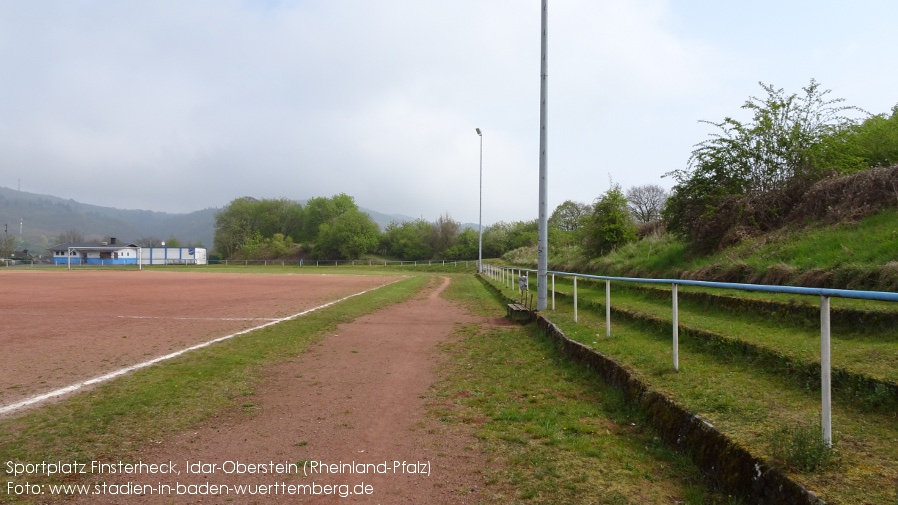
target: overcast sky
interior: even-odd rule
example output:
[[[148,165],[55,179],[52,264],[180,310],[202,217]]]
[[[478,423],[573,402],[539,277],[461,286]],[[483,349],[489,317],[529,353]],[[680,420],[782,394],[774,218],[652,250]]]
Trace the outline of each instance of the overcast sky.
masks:
[[[444,213],[461,222],[478,222],[479,126],[483,131],[483,222],[530,220],[538,216],[540,0],[258,0],[48,1],[0,0],[0,186],[98,205],[181,213],[225,205],[237,197],[304,199],[347,192],[364,208],[433,220]],[[797,93],[814,78],[835,97],[879,115],[898,105],[898,1],[551,0],[549,6],[549,211],[566,199],[590,203],[616,182],[624,189],[647,184],[672,185],[664,173],[685,167],[691,149],[713,131],[698,120],[747,119],[740,107],[749,96],[762,94],[759,81]]]

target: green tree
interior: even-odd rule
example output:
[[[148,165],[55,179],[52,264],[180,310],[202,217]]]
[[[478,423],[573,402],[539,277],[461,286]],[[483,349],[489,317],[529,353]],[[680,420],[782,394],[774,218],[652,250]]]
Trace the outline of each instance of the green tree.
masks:
[[[352,211],[359,211],[358,207],[355,203],[353,197],[349,196],[344,193],[340,193],[329,198],[323,197],[319,197],[313,198],[306,202],[303,212],[301,230],[300,236],[302,240],[315,242],[318,237],[321,225],[330,222],[339,216]]]
[[[730,184],[741,194],[761,194],[784,187],[798,177],[814,179],[819,177],[825,168],[815,165],[813,149],[825,139],[851,128],[857,121],[844,115],[849,111],[861,111],[855,107],[840,105],[844,100],[827,98],[831,90],[821,90],[819,83],[812,79],[802,95],[794,94],[788,95],[782,90],[760,82],[767,95],[763,98],[751,97],[741,107],[752,112],[752,121],[745,123],[727,116],[722,122],[701,121],[714,126],[719,130],[711,138],[696,145],[689,161],[689,169],[670,172],[679,184],[695,177],[714,178],[722,171],[726,172]]]
[[[302,222],[302,207],[299,203],[285,198],[279,199],[265,199],[257,201],[252,210],[253,220],[263,237],[272,237],[278,233],[285,236],[299,236]]]
[[[498,258],[510,250],[508,245],[510,236],[510,232],[511,224],[501,221],[487,226],[483,229],[482,248],[483,256],[489,258]]]
[[[868,166],[890,166],[898,164],[898,103],[891,109],[891,115],[881,114],[867,119],[857,130],[857,141],[863,148]]]
[[[215,214],[215,232],[213,241],[215,250],[224,258],[230,258],[252,237],[257,233],[261,234],[255,221],[255,204],[259,201],[251,197],[243,197],[231,201],[228,205]]]
[[[845,129],[823,140],[813,151],[815,161],[820,165],[841,173],[850,173],[872,167],[886,167],[898,163],[898,104],[892,108],[891,115],[881,114],[869,117],[861,123]]]
[[[294,243],[292,238],[281,233],[276,233],[271,237],[266,239],[265,242],[266,247],[265,256],[268,258],[284,258],[292,256],[298,252],[298,247]]]
[[[393,222],[388,225],[384,231],[382,241],[383,250],[391,257],[404,260],[429,259],[433,257],[433,251],[429,240],[434,231],[434,225],[421,219],[415,221],[399,223]]]
[[[764,98],[751,97],[741,106],[752,113],[751,121],[744,122],[728,117],[718,123],[703,120],[717,129],[709,138],[694,147],[686,169],[667,173],[677,181],[661,215],[667,229],[684,237],[700,250],[711,250],[717,247],[732,227],[743,221],[745,225],[765,229],[788,211],[789,197],[778,200],[769,198],[771,193],[789,191],[798,192],[830,171],[856,166],[848,152],[837,152],[835,139],[848,135],[858,123],[845,114],[861,112],[859,108],[842,105],[843,99],[829,99],[830,90],[822,90],[813,78],[802,94],[789,94],[770,85],[759,83],[766,94]]]
[[[512,250],[524,247],[536,246],[538,239],[538,220],[531,221],[501,222],[494,223],[484,228],[483,239],[483,257],[488,258],[497,258]]]
[[[508,244],[509,250],[519,249],[518,248],[534,246],[538,244],[538,221],[534,219],[530,221],[519,221],[512,223],[509,229]]]
[[[475,260],[478,256],[478,245],[479,235],[477,231],[471,228],[467,228],[459,234],[455,244],[445,251],[442,256],[443,259],[464,260]]]
[[[567,200],[555,208],[548,220],[548,237],[551,247],[555,249],[572,245],[579,243],[583,228],[591,211],[591,206],[588,204]]]
[[[566,200],[555,208],[548,220],[549,226],[562,231],[571,232],[575,232],[582,229],[586,218],[590,213],[591,205],[570,200]]]
[[[238,259],[258,259],[263,258],[266,244],[265,240],[259,231],[254,231],[251,235],[244,240],[232,257]]]
[[[637,240],[637,228],[628,209],[628,203],[619,185],[613,183],[611,188],[604,194],[596,200],[587,226],[584,231],[585,249],[588,254],[596,256],[602,256],[625,244]]]
[[[232,258],[239,250],[241,257],[251,259],[247,251],[263,251],[255,241],[248,247],[244,246],[251,241],[270,239],[278,234],[292,239],[300,235],[302,222],[303,210],[300,204],[287,199],[266,199],[260,200],[250,197],[242,197],[234,200],[215,215],[215,225],[214,248],[223,258]]]
[[[337,216],[330,221],[320,225],[318,236],[314,251],[315,257],[330,259],[356,259],[373,250],[377,247],[380,240],[380,231],[378,225],[366,214],[358,210],[349,210]]]

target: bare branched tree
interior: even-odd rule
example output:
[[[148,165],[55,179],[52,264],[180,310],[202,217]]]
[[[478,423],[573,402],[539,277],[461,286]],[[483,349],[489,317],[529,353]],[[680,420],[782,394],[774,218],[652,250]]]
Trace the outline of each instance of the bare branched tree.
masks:
[[[657,220],[661,218],[661,212],[665,204],[669,194],[661,187],[657,185],[651,184],[649,185],[637,186],[629,188],[626,194],[629,209],[634,218],[638,222],[645,223]]]
[[[15,250],[16,238],[15,236],[10,236],[5,234],[0,236],[0,258],[10,258],[13,254]]]
[[[161,246],[162,240],[156,237],[143,237],[134,242],[135,244],[141,247],[157,247]]]
[[[451,218],[447,212],[445,215],[441,215],[433,224],[431,239],[430,245],[435,254],[445,251],[454,245],[458,238],[461,228],[460,223]]]
[[[71,243],[84,242],[85,240],[83,233],[75,229],[70,229],[70,230],[60,233],[56,239],[59,244]]]

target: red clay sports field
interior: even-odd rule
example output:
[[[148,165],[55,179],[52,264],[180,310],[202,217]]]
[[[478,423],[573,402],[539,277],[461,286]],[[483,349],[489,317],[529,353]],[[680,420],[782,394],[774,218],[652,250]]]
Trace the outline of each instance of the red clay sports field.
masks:
[[[143,270],[49,270],[4,270],[0,274],[0,408],[206,342],[294,315],[336,300],[395,281],[397,277],[306,274],[256,274]]]

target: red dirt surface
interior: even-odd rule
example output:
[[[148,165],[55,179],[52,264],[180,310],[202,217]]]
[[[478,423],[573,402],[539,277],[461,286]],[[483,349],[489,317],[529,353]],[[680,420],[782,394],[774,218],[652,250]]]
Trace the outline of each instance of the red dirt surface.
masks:
[[[397,277],[377,276],[235,274],[149,270],[141,271],[61,270],[5,270],[0,273],[0,407],[158,357],[197,344],[295,314],[333,300],[394,281]]]
[[[410,301],[386,308],[343,325],[293,360],[268,369],[264,380],[249,398],[253,407],[227,412],[208,420],[203,427],[168,439],[140,453],[142,463],[174,462],[181,475],[105,476],[107,484],[229,485],[270,485],[268,496],[213,495],[201,493],[188,496],[163,495],[82,497],[77,503],[269,503],[460,504],[481,502],[482,470],[486,464],[484,456],[471,447],[474,442],[469,426],[445,425],[427,415],[426,393],[436,377],[436,369],[441,359],[436,345],[450,340],[460,323],[485,322],[467,315],[460,307],[438,296],[449,284],[449,278],[434,279],[425,291]],[[387,464],[389,473],[335,473],[304,476],[286,473],[269,465],[306,461],[326,463]],[[346,486],[350,496],[341,497],[339,487],[330,494],[284,496],[284,486],[315,483],[320,486]],[[261,465],[275,471],[261,474],[240,471],[236,463]],[[187,474],[187,462],[206,464],[199,473]],[[371,494],[352,495],[352,491],[367,491]]]

